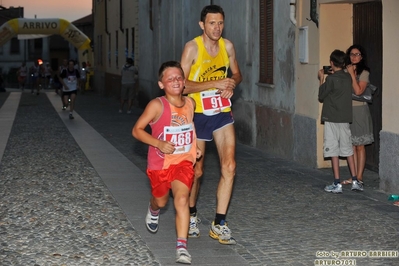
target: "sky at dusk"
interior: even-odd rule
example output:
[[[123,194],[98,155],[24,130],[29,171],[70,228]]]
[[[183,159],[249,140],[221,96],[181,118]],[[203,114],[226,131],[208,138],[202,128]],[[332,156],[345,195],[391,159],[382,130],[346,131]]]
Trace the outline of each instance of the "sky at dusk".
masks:
[[[0,5],[1,5],[7,8],[11,6],[18,7],[24,7],[24,18],[34,18],[36,14],[36,18],[62,18],[72,22],[76,20],[91,14],[92,6],[92,0],[0,0]]]

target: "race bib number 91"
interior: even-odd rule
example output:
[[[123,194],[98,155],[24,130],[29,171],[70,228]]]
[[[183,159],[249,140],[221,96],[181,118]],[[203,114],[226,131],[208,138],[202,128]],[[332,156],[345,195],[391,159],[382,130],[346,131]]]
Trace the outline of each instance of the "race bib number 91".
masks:
[[[227,108],[231,106],[231,102],[230,99],[224,98],[219,95],[221,94],[216,94],[217,90],[213,90],[211,91],[207,91],[201,92],[201,100],[203,108],[203,114],[210,116],[213,115],[220,113],[222,110]]]
[[[191,148],[193,140],[194,129],[193,124],[188,124],[186,125],[178,126],[174,127],[170,126],[164,128],[164,140],[166,141],[173,142],[175,145],[175,150],[173,154],[179,154],[188,152]]]

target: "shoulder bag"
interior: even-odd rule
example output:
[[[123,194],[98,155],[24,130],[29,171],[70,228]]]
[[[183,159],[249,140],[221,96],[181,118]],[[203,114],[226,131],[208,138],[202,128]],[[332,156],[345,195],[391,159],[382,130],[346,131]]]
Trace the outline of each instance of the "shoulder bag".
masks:
[[[372,103],[373,94],[374,94],[377,89],[378,88],[370,83],[369,82],[364,92],[360,95],[355,95],[352,91],[352,99],[357,101],[364,102]]]

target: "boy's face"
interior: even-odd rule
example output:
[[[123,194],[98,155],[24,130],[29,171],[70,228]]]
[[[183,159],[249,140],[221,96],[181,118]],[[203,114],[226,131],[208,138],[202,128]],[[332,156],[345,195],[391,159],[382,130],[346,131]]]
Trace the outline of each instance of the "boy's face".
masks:
[[[170,68],[166,68],[163,74],[162,80],[158,82],[159,87],[165,91],[165,94],[170,95],[179,95],[183,92],[185,80],[182,73],[180,69],[175,67],[168,67]]]

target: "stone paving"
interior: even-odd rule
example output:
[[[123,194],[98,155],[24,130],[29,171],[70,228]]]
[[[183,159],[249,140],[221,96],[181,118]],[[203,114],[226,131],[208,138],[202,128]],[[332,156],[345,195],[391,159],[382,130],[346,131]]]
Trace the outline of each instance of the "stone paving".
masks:
[[[15,121],[0,166],[1,201],[0,206],[0,265],[165,265],[156,250],[151,250],[123,212],[63,124],[44,94],[39,96],[23,93]],[[330,194],[323,191],[323,187],[332,181],[331,170],[312,169],[288,160],[282,159],[241,144],[237,145],[237,176],[227,219],[238,244],[228,247],[248,265],[335,265],[327,262],[346,265],[399,265],[398,250],[399,209],[386,200],[389,196],[378,190],[378,175],[367,170],[365,174],[365,193],[350,192],[350,186],[345,186],[343,195]],[[108,141],[141,170],[145,172],[147,147],[132,138],[131,130],[141,110],[136,108],[131,115],[118,113],[119,105],[116,98],[108,98],[90,92],[78,96],[76,112]],[[219,162],[214,147],[211,143],[207,148],[205,170],[198,205],[202,228],[208,227],[214,215]],[[207,254],[196,255],[196,241],[209,241],[209,246],[215,242],[207,236],[207,231],[202,230],[200,239],[189,239],[190,253],[194,256],[193,265],[222,265],[224,257],[212,262],[206,260]],[[333,261],[332,252],[347,251],[346,256]],[[367,255],[393,255],[394,258],[372,258]],[[3,92],[0,96],[0,108],[8,95]],[[342,177],[348,177],[347,169],[342,167]],[[374,251],[395,251],[391,253],[368,253]],[[365,253],[353,253],[354,249]]]

